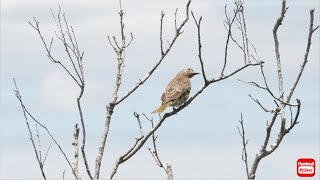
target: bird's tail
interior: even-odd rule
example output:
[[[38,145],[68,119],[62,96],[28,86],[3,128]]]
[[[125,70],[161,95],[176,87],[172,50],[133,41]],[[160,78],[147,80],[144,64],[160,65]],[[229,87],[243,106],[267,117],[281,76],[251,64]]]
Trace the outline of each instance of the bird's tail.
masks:
[[[151,113],[162,113],[170,104],[171,103],[167,103],[162,105],[158,108],[156,109]]]

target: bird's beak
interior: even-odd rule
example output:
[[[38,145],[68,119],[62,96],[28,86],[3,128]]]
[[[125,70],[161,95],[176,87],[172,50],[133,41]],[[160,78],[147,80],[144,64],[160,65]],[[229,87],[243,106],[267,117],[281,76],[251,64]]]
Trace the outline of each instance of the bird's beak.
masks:
[[[190,73],[189,76],[189,78],[191,78],[195,75],[200,74],[195,72],[194,73]]]

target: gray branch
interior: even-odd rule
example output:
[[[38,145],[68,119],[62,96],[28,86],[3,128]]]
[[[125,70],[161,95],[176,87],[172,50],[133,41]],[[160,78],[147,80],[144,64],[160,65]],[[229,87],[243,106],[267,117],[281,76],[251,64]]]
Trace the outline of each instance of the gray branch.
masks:
[[[30,134],[30,138],[32,142],[40,168],[44,179],[46,179],[43,169],[43,164],[45,163],[42,163],[38,154],[37,149],[34,143],[31,130],[28,123],[28,116],[37,124],[45,130],[54,142],[60,151],[63,155],[65,159],[70,167],[72,171],[72,172],[76,179],[80,179],[79,178],[71,164],[67,156],[60,145],[53,136],[51,132],[49,130],[45,125],[41,123],[36,119],[34,117],[28,110],[25,106],[23,102],[22,97],[18,89],[15,79],[12,80],[14,80],[15,90],[14,90],[16,98],[19,100],[24,116],[27,124],[28,130]]]
[[[144,78],[139,80],[126,94],[121,97],[118,96],[118,92],[121,84],[123,68],[124,66],[124,60],[125,48],[130,44],[126,44],[124,33],[123,15],[123,11],[120,7],[120,13],[119,11],[121,28],[122,46],[117,45],[117,41],[115,41],[115,45],[112,44],[109,37],[109,42],[119,58],[117,58],[118,62],[117,75],[115,86],[111,100],[108,104],[107,102],[106,111],[106,116],[105,127],[100,142],[98,153],[96,160],[95,173],[95,179],[99,179],[101,163],[109,130],[111,119],[113,112],[114,108],[128,97],[144,83],[146,82],[153,73],[158,67],[166,56],[170,51],[175,43],[177,39],[182,33],[182,29],[188,20],[189,18],[189,6],[192,0],[189,0],[186,7],[186,16],[180,25],[176,27],[175,35],[169,44],[165,51],[161,50],[161,56],[154,66],[149,70],[147,74]],[[120,156],[114,167],[110,176],[111,180],[118,168],[118,167],[122,162],[122,156]],[[132,147],[136,147],[141,138],[137,138],[135,143]],[[161,25],[163,20],[164,14],[163,12],[161,15]],[[163,48],[162,41],[161,42],[161,48]],[[162,34],[161,32],[160,37],[162,40]],[[162,33],[162,25],[160,26]],[[132,151],[127,151],[130,152]]]
[[[299,99],[296,99],[296,104],[292,104],[290,101],[294,91],[299,81],[308,60],[308,56],[311,44],[312,34],[317,30],[319,26],[315,28],[313,27],[314,17],[314,9],[310,10],[310,21],[308,38],[307,43],[307,47],[305,53],[304,59],[297,77],[294,82],[292,87],[289,92],[287,99],[284,99],[283,78],[280,56],[279,43],[277,32],[278,28],[282,25],[283,20],[288,7],[286,7],[286,1],[284,0],[282,2],[282,6],[280,15],[275,24],[273,30],[273,34],[275,46],[276,61],[277,67],[279,91],[279,97],[276,97],[269,87],[263,70],[263,66],[261,64],[261,72],[264,82],[265,87],[261,86],[254,82],[244,82],[259,88],[268,92],[276,103],[276,107],[270,111],[263,107],[259,101],[254,99],[255,102],[267,112],[272,112],[272,116],[270,120],[267,124],[266,130],[266,134],[262,145],[259,151],[256,155],[249,171],[248,166],[248,162],[246,158],[246,142],[244,136],[245,131],[243,126],[243,122],[242,117],[240,123],[242,131],[239,130],[240,135],[242,138],[244,155],[243,155],[242,159],[244,159],[247,175],[248,179],[255,179],[258,166],[260,161],[265,157],[269,155],[275,151],[279,146],[286,134],[288,134],[299,122],[298,120],[300,115],[301,103]],[[280,115],[281,122],[280,129],[277,135],[275,142],[268,147],[270,140],[271,133],[276,120],[278,119],[279,115]],[[291,119],[290,127],[286,127],[286,116],[284,112],[286,107],[290,107]],[[292,107],[296,107],[296,112],[294,116],[292,114]]]

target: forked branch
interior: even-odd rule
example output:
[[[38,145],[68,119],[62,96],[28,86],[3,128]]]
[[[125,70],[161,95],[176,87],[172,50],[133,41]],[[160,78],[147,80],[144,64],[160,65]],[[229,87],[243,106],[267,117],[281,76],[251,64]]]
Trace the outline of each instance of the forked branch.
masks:
[[[120,16],[120,21],[122,42],[122,46],[119,46],[119,43],[114,39],[114,43],[108,38],[111,45],[118,57],[117,56],[118,65],[117,76],[113,94],[111,101],[107,103],[106,110],[106,116],[105,127],[101,139],[98,154],[96,159],[95,174],[95,179],[99,179],[101,163],[109,130],[111,119],[114,109],[117,105],[123,101],[139,88],[143,84],[148,80],[153,73],[159,66],[166,56],[170,51],[175,43],[177,39],[182,33],[182,29],[188,20],[189,18],[189,7],[192,0],[189,0],[186,7],[186,18],[182,21],[180,25],[176,25],[176,29],[175,34],[171,41],[169,41],[168,47],[164,49],[163,44],[162,30],[162,26],[164,15],[163,11],[161,14],[160,25],[160,43],[161,55],[159,59],[152,68],[148,71],[147,75],[143,78],[138,80],[138,82],[125,94],[121,97],[118,96],[118,92],[121,84],[123,68],[124,66],[124,59],[125,49],[130,43],[126,45],[124,33],[123,12],[121,6],[119,14]],[[131,151],[129,148],[129,153],[125,153],[124,155],[120,156],[111,172],[109,179],[112,179],[114,175],[117,171],[119,165],[125,161],[126,158]],[[134,144],[132,149],[136,147],[142,138],[137,138]]]
[[[242,113],[240,122],[241,128],[241,132],[239,128],[240,135],[242,139],[243,149],[243,154],[242,159],[244,160],[248,179],[255,179],[258,166],[260,161],[265,157],[269,155],[275,151],[279,146],[286,134],[288,134],[299,122],[299,118],[301,106],[301,101],[298,99],[296,99],[296,105],[290,102],[295,89],[300,80],[302,74],[308,60],[308,56],[311,45],[312,35],[317,30],[319,26],[313,27],[314,17],[314,9],[310,10],[310,20],[308,37],[307,42],[307,47],[305,53],[304,59],[299,72],[290,90],[286,99],[284,98],[283,77],[282,69],[281,65],[280,54],[279,42],[277,33],[278,29],[284,20],[285,14],[288,8],[285,0],[283,0],[280,15],[275,24],[273,30],[273,34],[275,46],[276,62],[277,66],[278,82],[278,88],[279,94],[277,97],[275,94],[269,87],[266,78],[262,64],[260,70],[264,81],[264,87],[254,82],[245,82],[258,88],[268,92],[271,96],[272,100],[276,103],[276,107],[272,110],[268,110],[261,105],[260,101],[254,99],[255,102],[267,112],[271,112],[272,114],[271,119],[267,122],[266,133],[264,140],[261,147],[259,151],[256,155],[254,159],[250,169],[248,167],[248,161],[246,157],[247,151],[247,142],[244,136],[245,130],[243,124]],[[277,119],[280,118],[281,122],[280,128],[278,133],[277,138],[274,143],[270,143],[270,139],[272,130]],[[287,119],[285,112],[286,108],[289,108],[290,112],[291,120],[288,128],[286,123]],[[296,108],[295,116],[292,113],[292,107]]]
[[[62,67],[65,72],[70,76],[79,87],[80,90],[79,95],[77,98],[77,103],[78,111],[82,129],[82,140],[81,151],[87,173],[90,179],[93,179],[90,171],[85,151],[86,139],[86,129],[82,110],[81,103],[81,99],[84,93],[85,87],[85,83],[84,70],[83,63],[84,51],[80,50],[76,36],[72,26],[69,25],[64,12],[62,15],[61,7],[59,5],[59,10],[56,16],[51,9],[52,16],[55,22],[57,29],[55,32],[56,37],[61,43],[64,48],[69,61],[71,63],[71,67],[69,67],[62,61],[58,60],[54,56],[52,51],[53,37],[52,37],[49,45],[44,39],[39,24],[41,23],[34,18],[34,23],[28,22],[38,33],[46,50],[48,58],[54,63],[56,63]]]
[[[45,130],[52,140],[56,145],[64,157],[70,168],[71,168],[72,172],[76,179],[79,179],[79,177],[72,166],[67,156],[60,145],[49,130],[45,125],[41,123],[36,119],[34,117],[28,110],[24,104],[20,93],[17,85],[15,79],[13,79],[15,87],[15,90],[14,90],[16,98],[19,100],[26,122],[30,136],[31,141],[33,145],[33,146],[39,166],[41,170],[43,178],[46,179],[46,177],[43,168],[46,157],[49,150],[47,152],[44,161],[41,160],[34,142],[31,129],[30,129],[28,117],[29,117],[38,125]]]

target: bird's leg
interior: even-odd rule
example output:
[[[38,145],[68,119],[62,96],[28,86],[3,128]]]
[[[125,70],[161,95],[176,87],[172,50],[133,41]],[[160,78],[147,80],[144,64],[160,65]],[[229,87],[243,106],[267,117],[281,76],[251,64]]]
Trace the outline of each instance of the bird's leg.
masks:
[[[172,107],[174,112],[176,109],[173,105]],[[174,114],[177,115],[177,113]]]

